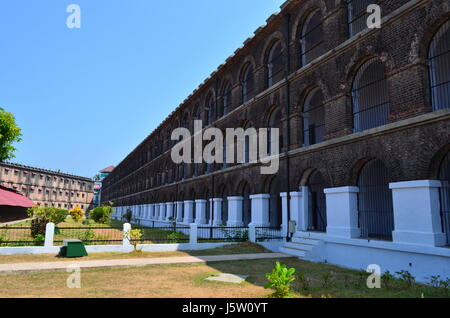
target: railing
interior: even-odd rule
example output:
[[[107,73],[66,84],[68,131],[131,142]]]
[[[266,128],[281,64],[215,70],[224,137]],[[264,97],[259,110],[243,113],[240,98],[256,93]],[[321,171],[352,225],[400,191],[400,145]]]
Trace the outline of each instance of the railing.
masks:
[[[281,226],[277,227],[256,227],[256,241],[259,242],[276,241],[280,241],[284,239],[282,232]]]
[[[0,229],[0,247],[28,246],[34,245],[35,246],[40,246],[44,244],[45,234],[37,235],[34,238],[32,235],[32,228],[29,226],[2,226]]]
[[[78,239],[82,241],[87,245],[117,245],[122,244],[123,236],[123,227],[91,227],[87,226],[85,227],[55,227],[54,243],[57,245],[61,245],[63,242],[63,240],[70,239]]]
[[[189,234],[190,228],[189,226],[171,225],[165,226],[152,227],[138,226],[134,226],[131,228],[141,230],[142,236],[140,240],[140,244],[168,244],[185,243],[189,242]]]
[[[359,220],[361,231],[361,238],[370,238],[389,241],[392,240],[392,232],[394,229],[394,217],[392,211],[378,210],[359,210]]]
[[[197,231],[197,235],[198,241],[205,242],[205,241],[212,242],[243,242],[248,241],[249,237],[249,227],[234,227],[218,226],[220,227],[214,226],[199,226]]]

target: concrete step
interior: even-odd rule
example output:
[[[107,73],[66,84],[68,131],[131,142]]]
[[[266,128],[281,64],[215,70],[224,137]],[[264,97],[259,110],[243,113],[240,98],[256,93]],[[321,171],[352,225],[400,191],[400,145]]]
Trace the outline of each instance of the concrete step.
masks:
[[[321,243],[321,240],[309,238],[307,238],[303,237],[295,236],[292,238],[292,242],[295,243],[308,245],[317,246]]]
[[[302,250],[293,248],[286,246],[282,246],[284,247],[280,247],[279,250],[282,254],[283,253],[295,256],[301,258],[305,257],[307,253],[305,250]]]
[[[307,252],[308,252],[312,251],[315,246],[316,245],[298,243],[294,242],[288,242],[283,245],[285,247],[287,247],[293,249],[303,250]]]

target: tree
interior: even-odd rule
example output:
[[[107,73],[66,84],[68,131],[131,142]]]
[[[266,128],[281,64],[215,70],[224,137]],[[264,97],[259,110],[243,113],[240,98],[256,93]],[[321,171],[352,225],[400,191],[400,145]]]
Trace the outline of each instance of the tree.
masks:
[[[0,108],[0,161],[4,161],[15,157],[13,152],[17,149],[12,144],[16,142],[20,142],[22,137],[21,130],[16,124],[14,114],[7,112],[2,108]]]

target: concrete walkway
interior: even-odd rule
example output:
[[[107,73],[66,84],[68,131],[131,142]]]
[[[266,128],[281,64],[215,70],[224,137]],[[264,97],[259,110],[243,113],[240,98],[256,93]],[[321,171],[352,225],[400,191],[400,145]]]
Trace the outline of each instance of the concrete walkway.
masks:
[[[288,258],[293,256],[280,253],[261,253],[257,254],[239,254],[229,255],[207,256],[166,257],[164,258],[144,258],[128,259],[106,260],[96,260],[84,261],[80,260],[56,262],[19,263],[13,264],[0,264],[0,275],[19,273],[41,272],[48,271],[64,271],[74,266],[78,266],[82,269],[113,268],[141,267],[151,265],[180,264],[198,264],[210,262],[233,261],[247,260],[270,259]]]

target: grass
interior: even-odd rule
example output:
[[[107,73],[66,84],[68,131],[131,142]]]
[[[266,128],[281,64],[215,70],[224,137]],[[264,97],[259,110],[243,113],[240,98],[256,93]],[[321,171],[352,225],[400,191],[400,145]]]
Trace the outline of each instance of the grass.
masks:
[[[79,297],[83,298],[110,297],[125,297],[190,298],[194,297],[207,298],[222,297],[227,298],[244,297],[265,298],[270,296],[271,291],[262,288],[266,282],[265,273],[270,272],[274,266],[275,260],[252,260],[248,261],[234,261],[192,265],[168,265],[121,269],[83,270],[81,274],[82,289],[70,289],[65,286],[69,274],[62,272],[15,275],[3,276],[0,286],[0,297]],[[301,284],[297,281],[292,285],[296,297],[364,297],[410,298],[431,297],[450,297],[443,290],[419,284],[414,284],[409,288],[400,281],[393,282],[389,288],[375,289],[368,289],[363,281],[359,272],[325,264],[310,263],[293,258],[283,259],[282,263],[294,268],[303,273],[310,282],[310,288],[306,291],[302,290]],[[222,272],[227,273],[249,275],[247,281],[238,285],[207,281],[203,279]],[[330,276],[328,285],[324,286],[324,274]]]
[[[0,256],[0,264],[28,263],[31,262],[45,262],[66,261],[71,262],[78,260],[105,260],[120,259],[143,258],[177,257],[188,256],[222,255],[241,254],[264,253],[268,253],[269,251],[259,245],[245,242],[247,243],[228,245],[213,249],[193,251],[160,252],[107,253],[93,253],[86,257],[78,259],[74,259],[60,258],[55,255],[4,255]]]

